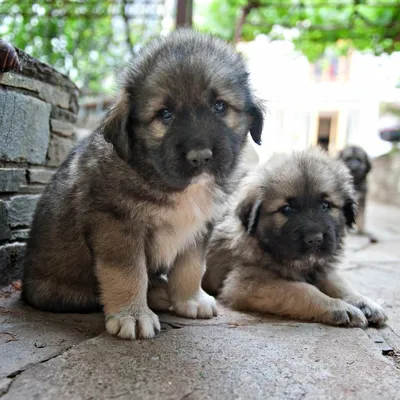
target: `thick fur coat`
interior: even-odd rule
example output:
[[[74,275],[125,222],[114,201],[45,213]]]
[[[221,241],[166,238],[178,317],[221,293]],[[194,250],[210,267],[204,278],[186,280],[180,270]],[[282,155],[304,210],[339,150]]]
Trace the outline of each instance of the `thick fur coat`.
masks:
[[[311,320],[336,325],[364,327],[369,323],[383,324],[387,316],[380,306],[356,292],[338,271],[337,264],[342,251],[346,227],[351,227],[356,217],[356,197],[349,171],[341,161],[331,158],[320,149],[312,148],[306,151],[289,154],[277,154],[242,180],[237,196],[224,216],[217,222],[210,241],[207,258],[207,270],[203,280],[203,286],[208,292],[219,296],[220,300],[238,310],[256,311],[287,316],[303,320]]]
[[[263,121],[262,111],[249,86],[248,75],[243,59],[231,46],[219,39],[189,30],[179,30],[166,37],[156,39],[143,49],[132,61],[123,75],[120,93],[113,107],[95,132],[76,147],[59,169],[41,197],[34,218],[26,253],[23,296],[33,307],[54,312],[86,312],[103,308],[108,332],[128,339],[153,337],[160,328],[158,317],[151,309],[171,308],[180,315],[192,318],[210,318],[217,313],[215,300],[200,288],[205,266],[205,251],[214,219],[230,190],[229,184],[237,169],[249,130],[254,141],[260,144]]]

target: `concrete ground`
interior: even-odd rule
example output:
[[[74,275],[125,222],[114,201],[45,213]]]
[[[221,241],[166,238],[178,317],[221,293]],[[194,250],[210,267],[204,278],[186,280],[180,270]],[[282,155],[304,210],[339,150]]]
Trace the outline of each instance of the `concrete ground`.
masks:
[[[373,204],[368,210],[367,226],[380,241],[371,245],[367,238],[349,236],[342,272],[364,293],[383,305],[389,314],[388,326],[379,330],[372,328],[366,330],[329,327],[315,323],[303,323],[271,317],[244,314],[222,309],[216,319],[204,321],[188,320],[169,315],[161,315],[162,332],[153,340],[131,342],[115,339],[105,333],[101,315],[54,315],[35,311],[19,302],[18,284],[3,293],[0,299],[0,397],[8,399],[247,399],[400,399],[400,208]]]

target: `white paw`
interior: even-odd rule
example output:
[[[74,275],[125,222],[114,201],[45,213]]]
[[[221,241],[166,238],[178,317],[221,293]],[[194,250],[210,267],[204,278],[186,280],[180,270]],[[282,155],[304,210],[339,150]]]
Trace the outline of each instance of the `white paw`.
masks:
[[[123,339],[128,339],[132,340],[137,339],[142,339],[153,338],[156,334],[156,332],[161,330],[158,316],[149,309],[147,310],[128,315],[122,313],[106,317],[106,330],[112,335],[118,336]]]
[[[323,314],[321,322],[329,324],[350,327],[357,327],[364,328],[369,324],[364,314],[360,309],[341,300],[337,300],[333,306]]]
[[[190,299],[174,301],[173,308],[176,314],[189,318],[203,318],[208,319],[213,317],[217,315],[217,309],[216,300],[211,296],[201,289],[200,289],[198,293]]]
[[[346,299],[346,303],[347,302],[358,308],[363,312],[369,323],[376,325],[383,325],[387,320],[387,316],[383,308],[371,300],[365,297],[357,297],[359,298]]]

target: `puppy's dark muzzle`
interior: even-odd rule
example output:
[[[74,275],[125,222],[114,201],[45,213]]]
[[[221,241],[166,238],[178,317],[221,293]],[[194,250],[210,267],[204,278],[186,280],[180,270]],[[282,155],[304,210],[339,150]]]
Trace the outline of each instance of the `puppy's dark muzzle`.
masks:
[[[358,160],[350,160],[352,161],[348,161],[347,164],[348,168],[353,172],[357,171],[360,168],[361,164]]]

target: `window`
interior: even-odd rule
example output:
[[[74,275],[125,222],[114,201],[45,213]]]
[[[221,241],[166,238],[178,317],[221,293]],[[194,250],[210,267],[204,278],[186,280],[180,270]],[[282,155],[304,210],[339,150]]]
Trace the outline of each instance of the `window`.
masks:
[[[324,150],[328,151],[330,141],[330,137],[332,124],[332,117],[319,117],[318,124],[318,129],[317,144],[323,148]]]

